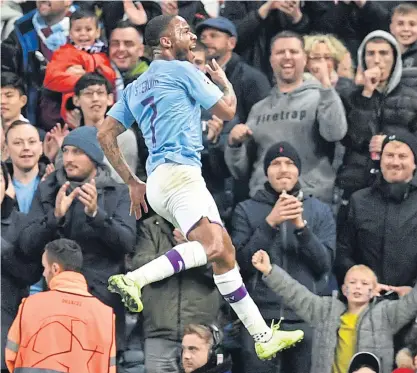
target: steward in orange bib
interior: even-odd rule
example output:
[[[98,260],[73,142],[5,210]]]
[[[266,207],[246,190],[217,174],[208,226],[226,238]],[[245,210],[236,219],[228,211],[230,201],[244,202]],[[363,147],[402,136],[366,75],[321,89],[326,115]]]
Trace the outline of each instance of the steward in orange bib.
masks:
[[[80,272],[82,265],[82,255],[81,248],[73,241],[65,239],[60,239],[47,244],[42,259],[44,270],[43,274],[51,291],[36,294],[24,299],[21,304],[16,318],[9,331],[5,354],[7,366],[10,372],[29,373],[116,373],[115,319],[113,310],[91,295],[87,290],[87,284],[84,277]]]

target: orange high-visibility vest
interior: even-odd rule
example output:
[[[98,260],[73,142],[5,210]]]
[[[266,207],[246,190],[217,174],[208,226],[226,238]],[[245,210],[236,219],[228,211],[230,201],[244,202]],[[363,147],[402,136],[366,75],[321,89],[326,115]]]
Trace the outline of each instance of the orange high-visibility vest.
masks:
[[[47,373],[51,372],[76,373],[116,373],[115,342],[115,325],[113,309],[105,305],[86,291],[81,291],[77,294],[55,289],[47,292],[35,294],[24,300],[20,306],[18,315],[9,332],[6,348],[6,362],[11,372],[28,373]],[[72,275],[83,276],[72,271]]]

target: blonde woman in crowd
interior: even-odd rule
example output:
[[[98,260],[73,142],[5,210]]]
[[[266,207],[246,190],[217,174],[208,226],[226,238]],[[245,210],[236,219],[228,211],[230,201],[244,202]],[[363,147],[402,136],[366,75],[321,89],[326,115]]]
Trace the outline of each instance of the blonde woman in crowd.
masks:
[[[308,35],[304,37],[305,43],[305,49],[308,59],[306,67],[305,79],[314,78],[318,78],[320,75],[326,68],[333,86],[339,94],[344,92],[344,90],[349,89],[354,86],[353,80],[354,74],[351,57],[349,52],[345,46],[338,39],[332,35],[315,34],[313,35]]]

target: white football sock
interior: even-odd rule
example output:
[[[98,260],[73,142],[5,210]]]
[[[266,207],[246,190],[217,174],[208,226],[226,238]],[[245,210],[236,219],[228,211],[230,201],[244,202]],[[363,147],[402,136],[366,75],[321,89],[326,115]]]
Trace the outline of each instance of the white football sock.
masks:
[[[268,327],[260,313],[258,308],[249,294],[248,294],[237,266],[235,268],[221,275],[214,275],[214,281],[223,297],[228,302],[250,334],[253,338],[255,342],[268,342],[272,336],[272,330]]]
[[[126,273],[126,277],[135,281],[142,287],[148,284],[162,280],[184,270],[205,265],[207,262],[207,255],[202,245],[197,241],[191,241],[176,246],[163,255],[155,259],[134,271]]]

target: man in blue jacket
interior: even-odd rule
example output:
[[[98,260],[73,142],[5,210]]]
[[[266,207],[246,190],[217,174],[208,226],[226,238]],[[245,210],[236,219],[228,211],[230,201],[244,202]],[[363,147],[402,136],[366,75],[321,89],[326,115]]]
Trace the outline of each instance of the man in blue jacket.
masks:
[[[286,372],[299,373],[309,371],[312,344],[311,329],[292,311],[284,306],[278,296],[265,286],[251,264],[253,254],[260,249],[266,250],[274,263],[281,266],[295,278],[314,293],[319,294],[324,292],[335,255],[336,233],[334,220],[330,207],[314,197],[304,198],[298,181],[301,171],[301,163],[299,155],[293,146],[286,142],[280,142],[271,146],[265,154],[264,169],[268,179],[263,190],[258,191],[252,198],[239,204],[236,208],[232,222],[232,239],[237,251],[237,260],[249,292],[266,320],[285,318],[281,325],[282,330],[302,329],[305,333],[305,340],[294,349],[285,351],[273,360],[262,362],[257,359],[247,334],[242,329],[242,357],[245,361],[245,373],[254,372]]]

